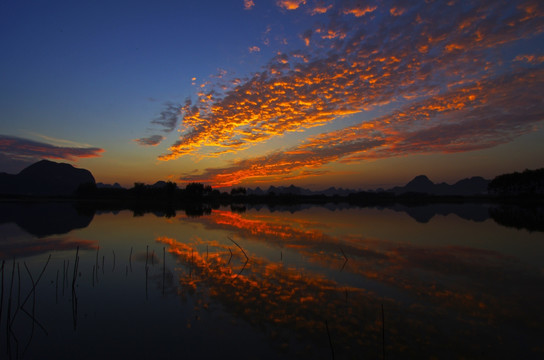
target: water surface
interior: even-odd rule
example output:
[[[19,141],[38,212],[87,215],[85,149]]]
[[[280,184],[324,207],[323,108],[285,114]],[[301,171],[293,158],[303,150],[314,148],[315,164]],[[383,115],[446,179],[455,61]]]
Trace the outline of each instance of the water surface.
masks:
[[[182,212],[135,215],[131,210],[92,212],[67,203],[17,204],[3,203],[0,207],[0,258],[3,262],[0,337],[0,353],[12,358],[66,359],[71,358],[252,358],[256,359],[303,358],[313,359],[376,358],[541,358],[544,354],[544,262],[544,232],[524,224],[516,226],[504,220],[504,209],[482,204],[379,208],[320,207],[215,209],[208,215],[197,217]]]

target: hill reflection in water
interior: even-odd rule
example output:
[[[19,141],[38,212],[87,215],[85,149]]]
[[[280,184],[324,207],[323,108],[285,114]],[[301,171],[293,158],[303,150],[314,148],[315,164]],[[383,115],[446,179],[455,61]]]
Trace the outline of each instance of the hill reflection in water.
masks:
[[[544,300],[544,277],[541,260],[544,253],[544,234],[503,227],[483,215],[488,206],[478,205],[467,210],[441,207],[429,218],[429,208],[415,209],[426,221],[415,221],[414,209],[336,208],[311,207],[290,212],[259,208],[214,209],[204,216],[168,211],[97,211],[87,227],[73,226],[72,232],[38,237],[20,229],[15,217],[3,218],[2,258],[3,292],[0,341],[10,344],[13,358],[18,345],[21,358],[90,358],[114,354],[133,358],[168,357],[173,354],[196,358],[332,358],[381,358],[384,350],[388,358],[433,357],[513,357],[532,358],[544,355],[540,340],[544,332],[544,313],[540,305]],[[28,315],[17,305],[32,297],[33,286],[47,261],[43,277],[36,287],[35,313],[30,299],[23,305]],[[42,250],[21,247],[14,251],[13,243],[43,244]],[[78,246],[78,272],[73,270]]]

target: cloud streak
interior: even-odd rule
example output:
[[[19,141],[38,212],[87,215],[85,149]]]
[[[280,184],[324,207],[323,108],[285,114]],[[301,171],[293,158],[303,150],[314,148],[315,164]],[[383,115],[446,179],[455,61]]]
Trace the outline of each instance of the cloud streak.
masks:
[[[137,139],[133,140],[140,145],[145,146],[155,146],[160,144],[165,138],[164,136],[160,135],[152,135],[148,137],[144,137]]]
[[[81,158],[85,158],[100,157],[104,149],[93,147],[71,147],[57,146],[45,143],[17,137],[5,135],[0,135],[0,154],[15,160],[32,161],[45,158],[52,159],[59,159],[75,161]]]

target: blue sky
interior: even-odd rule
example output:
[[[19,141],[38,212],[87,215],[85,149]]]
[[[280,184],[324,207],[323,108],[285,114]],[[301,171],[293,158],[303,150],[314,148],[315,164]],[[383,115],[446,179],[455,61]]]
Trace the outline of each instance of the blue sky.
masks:
[[[543,88],[544,40],[544,7],[539,1],[455,1],[445,2],[256,0],[252,1],[140,1],[88,2],[4,1],[0,6],[0,119],[0,171],[12,173],[43,157],[90,169],[99,181],[130,186],[133,182],[166,179],[179,182],[200,181],[216,186],[290,184],[319,188],[331,185],[366,188],[403,183],[423,172],[433,180],[450,182],[472,175],[492,177],[501,173],[544,166],[543,100],[535,95]]]

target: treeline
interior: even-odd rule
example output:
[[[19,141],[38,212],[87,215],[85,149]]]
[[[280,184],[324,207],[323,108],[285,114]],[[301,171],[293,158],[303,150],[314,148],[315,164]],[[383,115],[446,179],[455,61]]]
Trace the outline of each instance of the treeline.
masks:
[[[133,187],[128,189],[111,187],[105,188],[100,188],[93,184],[86,184],[81,186],[76,193],[77,197],[81,198],[127,200],[135,200],[150,201],[165,200],[175,202],[181,201],[185,202],[209,200],[215,199],[218,200],[222,194],[219,190],[213,190],[211,186],[207,186],[200,183],[190,183],[184,188],[179,188],[176,183],[168,181],[153,185],[147,185],[139,182],[135,183]]]
[[[505,199],[509,201],[541,201],[544,196],[544,169],[526,170],[521,173],[516,172],[497,176],[488,184],[488,195],[468,196],[443,196],[420,193],[410,193],[396,194],[389,192],[359,191],[344,196],[319,194],[309,195],[282,192],[277,194],[273,192],[269,192],[262,194],[251,194],[243,187],[232,188],[229,192],[223,192],[201,183],[189,183],[182,189],[175,183],[161,181],[153,185],[137,183],[130,189],[112,187],[104,188],[91,183],[80,186],[75,195],[79,198],[101,200],[124,201],[142,203],[153,203],[157,202],[168,203],[173,205],[197,203],[209,204],[212,208],[221,205],[233,205],[237,207],[244,204],[286,204],[309,203],[321,204],[329,202],[335,203],[342,202],[353,204],[392,203],[399,202],[403,203],[422,202],[428,203],[435,202],[453,202],[469,200],[485,201]]]
[[[493,195],[504,196],[531,196],[535,195],[540,196],[544,195],[544,168],[534,170],[526,170],[520,173],[518,172],[500,175],[493,179],[488,186],[489,193]]]

